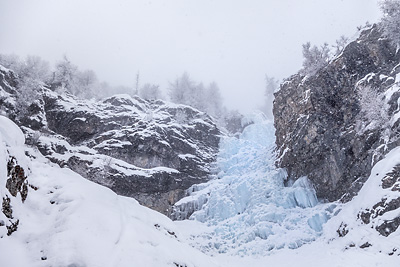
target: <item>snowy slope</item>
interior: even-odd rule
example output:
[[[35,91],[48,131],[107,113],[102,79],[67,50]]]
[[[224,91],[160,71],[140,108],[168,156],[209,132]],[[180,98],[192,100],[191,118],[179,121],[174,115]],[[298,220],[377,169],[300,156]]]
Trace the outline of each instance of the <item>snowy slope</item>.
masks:
[[[14,218],[19,220],[18,230],[8,237],[4,226],[0,227],[0,266],[126,266],[217,266],[212,259],[206,256],[187,245],[180,242],[175,225],[166,217],[140,205],[133,199],[118,196],[110,190],[87,180],[68,169],[62,169],[40,156],[36,151],[28,150],[30,157],[24,157],[23,135],[16,125],[4,117],[0,117],[0,167],[0,185],[2,197],[9,194],[5,189],[5,183],[7,176],[6,166],[10,155],[15,156],[19,164],[29,168],[28,179],[30,184],[38,188],[37,190],[30,189],[26,200],[23,204],[19,195],[10,199]],[[0,220],[7,222],[4,214],[0,213]]]
[[[352,249],[355,247],[366,247],[368,250],[396,255],[399,257],[399,265],[400,263],[400,179],[398,168],[400,165],[400,147],[397,147],[388,153],[385,158],[377,163],[372,170],[369,178],[364,185],[357,196],[350,202],[346,204],[338,215],[328,222],[325,228],[325,238],[331,242],[339,243],[343,247],[347,249]],[[391,181],[388,187],[388,177]]]
[[[13,71],[0,67],[0,113],[16,122],[24,132],[27,144],[37,147],[45,157],[63,167],[67,166],[84,177],[109,188],[120,195],[133,197],[146,206],[168,215],[173,204],[184,196],[184,191],[194,184],[208,181],[208,177],[218,149],[219,137],[222,134],[212,118],[205,113],[188,106],[175,104],[159,100],[146,100],[125,94],[115,95],[99,101],[80,99],[65,92],[53,91],[44,85],[38,89],[31,102],[25,100],[17,85],[21,80]],[[21,101],[28,107],[20,108]]]
[[[211,257],[204,254],[187,244],[203,243],[201,232],[207,230],[209,226],[197,221],[193,221],[177,223],[158,213],[142,206],[132,199],[118,196],[110,190],[87,180],[70,170],[51,163],[36,151],[23,145],[24,140],[23,135],[16,125],[4,117],[0,117],[0,192],[2,197],[10,196],[14,219],[10,221],[20,220],[17,231],[8,236],[5,226],[0,226],[0,266],[24,267],[47,266],[93,267],[102,266],[144,266],[148,267],[179,266],[193,267],[208,266],[281,266],[399,266],[400,258],[381,253],[373,247],[366,249],[357,248],[345,249],[341,240],[328,242],[330,230],[322,238],[296,249],[285,248],[271,251],[268,256],[257,255],[241,257],[237,255],[220,254]],[[7,164],[11,155],[15,156],[18,162],[26,171],[30,187],[26,201],[22,203],[20,195],[13,198],[5,188],[7,176]],[[0,213],[0,221],[10,224],[4,213]],[[249,242],[248,246],[253,246],[252,250],[257,251],[258,242]],[[356,203],[348,207],[356,212],[359,207]],[[231,233],[234,234],[241,229],[231,227]],[[393,235],[394,243],[399,235]],[[189,241],[188,232],[193,239]],[[293,212],[294,206],[288,212]],[[211,243],[214,237],[210,236]]]

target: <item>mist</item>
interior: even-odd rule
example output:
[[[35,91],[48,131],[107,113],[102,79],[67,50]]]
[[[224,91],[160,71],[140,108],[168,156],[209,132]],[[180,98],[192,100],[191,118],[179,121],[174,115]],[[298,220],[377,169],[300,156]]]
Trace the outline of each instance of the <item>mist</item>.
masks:
[[[367,1],[363,0],[291,1],[230,1],[226,0],[216,1],[207,0],[203,1],[185,0],[169,1],[165,0],[155,1],[93,1],[63,0],[59,1],[43,0],[19,0],[9,1],[1,0],[0,5],[0,53],[7,54],[14,53],[21,56],[30,55],[37,55],[54,64],[65,55],[81,69],[93,69],[100,79],[108,82],[112,85],[134,86],[137,72],[140,72],[140,84],[150,83],[160,85],[160,89],[165,92],[171,82],[187,71],[195,81],[207,83],[215,81],[218,85],[227,106],[247,112],[259,107],[264,103],[265,75],[281,80],[297,72],[302,66],[302,44],[309,42],[318,46],[326,42],[332,45],[342,34],[352,39],[357,33],[357,26],[363,25],[368,21],[373,24],[380,16],[376,0]]]

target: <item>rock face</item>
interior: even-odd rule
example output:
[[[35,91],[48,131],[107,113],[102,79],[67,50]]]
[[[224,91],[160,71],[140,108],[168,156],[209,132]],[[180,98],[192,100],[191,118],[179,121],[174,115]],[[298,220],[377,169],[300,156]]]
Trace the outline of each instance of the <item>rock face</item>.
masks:
[[[374,163],[392,148],[398,145],[398,124],[397,117],[399,92],[396,86],[396,76],[399,71],[398,64],[400,60],[400,55],[387,39],[382,36],[379,26],[375,25],[369,29],[363,31],[358,39],[347,45],[340,55],[335,58],[325,67],[312,76],[306,76],[300,73],[295,75],[284,81],[279,91],[275,94],[274,113],[276,132],[276,142],[279,153],[278,165],[286,169],[290,179],[295,180],[306,175],[313,183],[319,198],[332,201],[341,198],[348,200],[356,194],[368,176]],[[385,103],[388,107],[383,117],[387,116],[389,122],[378,125],[359,126],[367,123],[360,107],[360,95],[357,91],[361,88],[370,88],[383,98]]]
[[[117,95],[98,102],[77,99],[71,95],[58,93],[43,87],[42,98],[33,102],[28,108],[29,114],[15,119],[25,132],[27,143],[36,146],[44,156],[61,166],[70,168],[88,179],[104,185],[121,195],[134,197],[142,204],[169,215],[171,206],[185,195],[185,190],[194,184],[207,181],[218,149],[220,132],[210,117],[204,113],[187,106],[168,103],[161,101],[146,101],[140,98],[127,95]],[[9,109],[4,104],[0,107],[12,118],[16,118],[12,102],[18,95],[13,87],[19,80],[9,71],[1,69],[0,83],[9,86],[0,88],[0,103],[9,103]]]
[[[380,253],[385,253],[398,256],[400,255],[400,247],[398,241],[400,234],[400,147],[393,149],[381,160],[376,163],[372,169],[369,177],[358,194],[350,201],[342,206],[341,211],[332,220],[327,223],[326,228],[333,230],[326,238],[330,240],[335,240],[344,246],[344,249],[360,248],[365,249],[372,249]]]
[[[395,195],[396,191],[398,196],[394,198],[384,197],[381,198],[381,201],[359,213],[358,218],[365,224],[370,224],[374,228],[382,235],[386,237],[395,232],[400,225],[400,216],[389,219],[384,218],[387,213],[391,211],[400,210],[400,163],[399,165],[394,166],[393,170],[388,173],[383,177],[381,186],[384,191],[391,191]]]

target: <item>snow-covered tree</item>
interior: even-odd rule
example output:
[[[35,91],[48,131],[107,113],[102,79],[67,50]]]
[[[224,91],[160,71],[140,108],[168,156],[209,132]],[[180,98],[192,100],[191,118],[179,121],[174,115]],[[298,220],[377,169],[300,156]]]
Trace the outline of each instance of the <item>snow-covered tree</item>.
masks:
[[[190,92],[193,91],[194,86],[195,88],[195,83],[192,81],[187,72],[184,72],[182,76],[177,78],[173,83],[170,83],[169,90],[169,96],[171,101],[175,103],[182,104],[188,104],[190,97]]]
[[[243,129],[242,124],[243,115],[236,110],[232,110],[230,111],[226,110],[223,115],[223,125],[229,132],[234,134],[242,132]]]
[[[206,89],[203,83],[201,82],[194,86],[190,87],[188,93],[188,97],[187,104],[198,109],[202,111],[207,112],[208,102],[207,104],[208,99],[206,99]]]
[[[303,70],[304,74],[308,75],[312,75],[314,74],[320,69],[327,65],[329,61],[329,56],[330,52],[328,44],[326,43],[320,47],[315,46],[311,46],[310,42],[305,43],[307,44],[303,44],[303,58],[304,56],[303,65]]]
[[[349,41],[349,39],[343,35],[337,40],[336,39],[336,44],[332,46],[335,48],[335,55],[339,55],[343,50],[348,43]]]
[[[389,120],[388,112],[388,105],[385,101],[385,96],[372,87],[368,86],[362,86],[358,88],[357,94],[358,93],[360,109],[360,117],[357,123],[357,129],[360,134],[367,130],[374,129],[378,127],[385,128]]]
[[[139,96],[144,99],[149,100],[161,99],[163,98],[162,93],[159,87],[159,85],[149,84],[151,83],[146,83],[140,88],[139,92]]]
[[[103,89],[96,76],[95,72],[91,70],[80,71],[76,65],[72,64],[70,60],[65,56],[64,56],[63,60],[59,61],[56,66],[52,83],[61,91],[65,90],[76,96],[83,98],[88,98],[99,97],[102,90]]]
[[[12,54],[10,55],[0,55],[0,64],[7,68],[11,69],[18,75],[20,79],[34,79],[43,82],[47,82],[50,77],[50,70],[49,63],[41,58],[37,56],[33,56],[29,55],[24,59],[20,59],[17,55]]]
[[[17,88],[18,96],[16,99],[17,103],[16,102],[19,115],[22,116],[26,113],[28,108],[32,103],[40,98],[40,91],[45,83],[49,80],[50,74],[49,66],[48,62],[36,56],[28,56],[23,60],[15,55],[0,55],[0,64],[7,68],[11,69],[19,76]]]
[[[223,113],[223,100],[218,86],[217,83],[213,82],[206,88],[205,94],[205,98],[206,110],[207,113],[216,118],[218,118],[222,117]]]
[[[210,83],[207,87],[202,83],[197,83],[192,80],[186,72],[182,76],[177,78],[174,82],[170,84],[169,92],[170,100],[175,103],[183,104],[191,106],[207,113],[217,118],[222,117],[223,109],[222,97],[218,85],[214,82]]]
[[[76,94],[78,90],[77,86],[78,80],[78,68],[76,65],[72,64],[70,60],[65,55],[62,60],[57,63],[55,67],[54,78],[53,83],[58,84],[62,89],[66,89],[68,91],[73,94]]]
[[[381,24],[383,28],[385,35],[392,40],[392,42],[398,46],[400,45],[400,1],[398,0],[384,0],[380,2],[380,7],[383,13],[382,24]]]
[[[266,86],[264,96],[265,96],[265,100],[263,105],[261,109],[268,118],[271,119],[273,118],[272,110],[274,97],[274,92],[278,89],[279,85],[279,81],[274,77],[271,77],[267,75],[265,76]]]
[[[21,60],[19,56],[14,54],[0,54],[0,65],[1,65],[16,72],[20,66],[21,62]]]
[[[97,76],[94,71],[90,70],[88,70],[81,72],[77,72],[76,86],[77,91],[75,93],[80,97],[86,98],[90,98],[94,97],[97,93],[99,85],[98,81]]]

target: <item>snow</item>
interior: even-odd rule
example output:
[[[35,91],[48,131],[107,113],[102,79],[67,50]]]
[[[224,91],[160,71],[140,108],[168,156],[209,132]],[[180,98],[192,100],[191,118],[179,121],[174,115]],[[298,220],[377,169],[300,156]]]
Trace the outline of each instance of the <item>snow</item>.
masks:
[[[346,224],[349,232],[346,236],[336,241],[344,246],[348,246],[352,243],[359,246],[367,242],[374,245],[369,249],[376,251],[381,251],[385,253],[390,253],[394,247],[400,250],[400,227],[396,231],[387,237],[380,236],[374,228],[385,220],[389,220],[400,215],[399,209],[385,213],[384,216],[379,216],[372,218],[370,224],[365,224],[360,220],[356,220],[360,211],[364,211],[371,208],[383,199],[391,200],[399,197],[399,192],[388,189],[382,189],[382,178],[393,169],[395,165],[400,164],[400,146],[389,152],[384,159],[376,163],[372,170],[369,178],[365,183],[357,196],[349,203],[343,207],[340,213],[327,223],[325,227],[325,239],[335,239],[336,231],[342,222]],[[400,265],[400,257],[398,261]]]
[[[166,266],[172,266],[176,263],[191,266],[218,266],[213,259],[205,255],[186,244],[180,242],[174,223],[166,217],[156,212],[141,206],[133,199],[118,196],[110,190],[87,180],[68,169],[62,169],[36,154],[36,159],[30,161],[31,172],[28,178],[30,184],[39,187],[37,191],[30,189],[27,200],[23,204],[19,197],[12,199],[13,216],[21,221],[18,230],[10,236],[5,235],[5,227],[0,227],[1,232],[0,245],[0,266],[107,266]],[[2,117],[0,127],[1,139],[0,150],[2,190],[6,176],[5,168],[7,159],[6,149],[14,152],[20,150],[18,161],[28,160],[22,153],[20,130],[11,121]],[[0,219],[6,221],[5,216],[1,213]],[[28,149],[29,154],[35,154],[34,150]],[[4,133],[9,130],[9,135]]]
[[[0,266],[26,267],[71,266],[79,267],[118,266],[174,267],[180,265],[189,267],[238,266],[300,266],[386,266],[390,267],[399,266],[399,257],[377,252],[381,247],[345,249],[346,239],[338,239],[335,233],[337,225],[343,218],[354,218],[360,207],[366,207],[383,195],[374,195],[381,176],[400,161],[400,148],[393,151],[375,167],[369,180],[356,199],[343,209],[341,213],[325,224],[326,207],[334,207],[316,202],[315,194],[306,177],[299,179],[289,187],[284,187],[285,172],[272,168],[272,123],[263,121],[248,126],[240,139],[225,139],[218,162],[221,172],[213,183],[193,187],[203,194],[190,196],[195,199],[210,193],[207,205],[209,212],[204,215],[211,223],[204,223],[197,220],[174,222],[162,215],[140,205],[133,199],[119,196],[108,189],[85,179],[70,170],[51,163],[36,151],[23,145],[23,136],[17,126],[6,118],[0,116],[0,176],[2,195],[6,194],[4,185],[7,175],[5,166],[10,155],[16,155],[18,162],[29,168],[28,179],[30,184],[39,187],[36,191],[30,188],[26,201],[22,203],[20,196],[10,198],[14,217],[20,220],[19,229],[8,237],[4,226],[0,226]],[[205,246],[205,235],[210,243],[220,242],[220,249],[224,248],[223,241],[234,240],[228,236],[236,236],[236,242],[244,245],[225,249],[234,253],[207,255],[192,247],[189,243],[197,247],[196,243]],[[399,235],[398,230],[391,239],[373,237],[385,246],[387,240],[398,245]],[[368,237],[369,231],[355,223],[350,226],[362,228],[362,231],[354,231],[353,236]],[[265,253],[267,241],[283,248]],[[306,238],[315,238],[314,242],[292,249]],[[219,203],[222,199],[221,190],[226,192],[225,203]],[[217,214],[216,209],[226,208],[223,215]],[[246,255],[244,249],[259,254]],[[0,211],[0,220],[6,221],[4,214]],[[263,136],[261,132],[268,133],[267,138],[257,139]],[[386,191],[384,196],[391,197],[391,193]],[[322,237],[316,238],[319,233],[324,233]],[[251,233],[259,235],[252,239]]]
[[[275,137],[273,123],[267,120],[260,114],[252,114],[250,118],[245,118],[243,124],[247,126],[239,138],[231,137],[224,137],[220,144],[220,150],[217,161],[217,178],[202,186],[195,189],[188,198],[184,198],[176,204],[179,209],[178,213],[182,218],[193,211],[193,207],[200,207],[190,217],[191,221],[180,222],[184,224],[191,224],[193,220],[202,222],[208,226],[208,230],[198,236],[188,233],[188,240],[195,239],[192,245],[212,255],[219,253],[226,253],[230,255],[267,255],[271,249],[295,248],[315,240],[321,233],[323,224],[331,217],[336,204],[319,204],[314,190],[307,177],[303,177],[294,182],[290,187],[285,187],[286,174],[284,170],[276,168],[274,163],[276,159],[273,152],[275,147]]]
[[[6,144],[11,147],[17,146],[21,146],[24,144],[25,140],[24,134],[22,132],[12,121],[7,118],[3,116],[0,116],[0,125],[1,125],[0,129],[0,133],[2,136],[4,141],[8,143]]]

